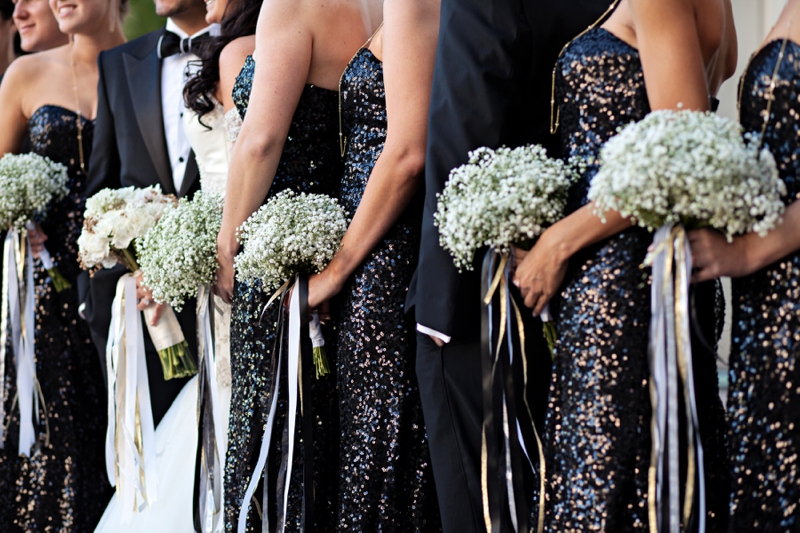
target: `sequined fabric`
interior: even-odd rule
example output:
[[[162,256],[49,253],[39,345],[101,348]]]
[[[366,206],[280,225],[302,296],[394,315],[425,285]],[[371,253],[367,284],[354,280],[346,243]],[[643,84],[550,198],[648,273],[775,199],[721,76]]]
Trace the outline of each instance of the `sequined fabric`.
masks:
[[[573,257],[560,295],[552,301],[558,336],[544,437],[546,468],[545,531],[603,531],[616,532],[648,530],[648,470],[651,452],[648,347],[650,307],[649,272],[640,268],[653,237],[644,230],[632,228],[585,249]],[[595,158],[602,146],[621,126],[644,117],[650,111],[638,51],[599,27],[576,39],[565,51],[557,66],[557,101],[561,106],[562,153],[567,157]],[[723,411],[717,393],[715,361],[712,351],[696,350],[694,357],[702,435],[706,453],[706,477],[711,519],[708,531],[719,531],[721,526],[712,516],[724,516],[727,511]],[[590,182],[598,167],[593,165],[570,190],[569,211],[585,206]],[[703,302],[705,313],[713,315],[714,303],[713,294]]]
[[[405,314],[404,302],[417,261],[421,224],[419,202],[413,202],[358,269],[349,278],[341,294],[339,329],[338,380],[341,432],[338,530],[344,532],[441,531],[415,370],[416,336],[412,317]],[[387,126],[382,63],[365,47],[358,52],[344,72],[341,83],[343,133],[346,139],[345,168],[340,194],[341,204],[352,216],[358,207],[371,172],[384,146]]]
[[[796,252],[749,276],[733,280],[733,326],[728,407],[732,469],[731,531],[761,531],[784,532],[800,530],[800,473],[797,468],[800,444],[800,322],[800,252]],[[788,189],[787,204],[800,198],[800,164],[798,160],[800,131],[800,45],[788,41],[785,56],[777,72],[774,98],[763,142],[775,156],[780,175]],[[745,75],[742,96],[741,121],[746,131],[760,133],[763,128],[773,76],[783,41],[776,41],[769,44],[755,56]]]
[[[40,262],[35,262],[36,312],[35,354],[37,374],[43,393],[49,426],[49,445],[46,444],[46,426],[39,426],[38,450],[29,458],[18,455],[19,408],[11,409],[16,392],[13,353],[9,342],[3,398],[9,429],[0,458],[0,526],[3,531],[42,532],[46,531],[77,532],[93,531],[112,493],[105,473],[104,450],[106,415],[104,379],[96,351],[91,343],[89,329],[77,312],[77,278],[79,271],[76,242],[81,229],[86,175],[79,170],[76,117],[72,111],[48,104],[36,110],[28,122],[30,150],[66,165],[69,172],[68,197],[52,205],[41,225],[48,238],[46,245],[57,267],[73,287],[57,294]],[[84,154],[87,161],[92,143],[93,122],[83,121]]]
[[[227,531],[236,531],[239,510],[257,460],[274,390],[279,344],[277,325],[281,311],[277,303],[262,313],[271,295],[262,291],[259,283],[245,284],[236,281],[231,326],[232,393],[228,448],[225,471],[225,510]],[[338,98],[336,92],[308,85],[304,89],[293,118],[269,197],[284,189],[335,196],[343,172],[338,144]],[[313,398],[315,469],[315,531],[333,531],[337,506],[338,472],[338,406],[335,393],[336,373],[313,381]],[[287,466],[280,461],[288,445],[288,435],[284,432],[288,407],[286,371],[280,374],[281,384],[268,470],[270,499],[267,503],[271,529],[275,527],[275,504],[282,505],[282,495],[276,502],[275,494],[283,494],[282,486],[276,490],[276,475]],[[286,531],[300,531],[303,458],[303,442],[296,440]],[[234,86],[233,97],[240,114],[245,119],[255,65],[249,56]],[[262,496],[260,490],[257,494],[258,508],[249,501],[248,531],[261,531],[260,511]],[[330,328],[325,331],[326,349],[331,367],[336,365],[336,332]],[[298,428],[302,424],[298,415]]]

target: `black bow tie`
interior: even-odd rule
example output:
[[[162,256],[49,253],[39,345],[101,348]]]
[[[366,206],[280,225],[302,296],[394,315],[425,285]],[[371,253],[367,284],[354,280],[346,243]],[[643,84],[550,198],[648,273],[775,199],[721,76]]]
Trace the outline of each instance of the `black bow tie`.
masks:
[[[193,38],[191,37],[182,38],[173,32],[166,30],[159,40],[158,51],[158,58],[162,59],[176,54],[197,53],[206,42],[211,38],[210,34],[206,32]]]

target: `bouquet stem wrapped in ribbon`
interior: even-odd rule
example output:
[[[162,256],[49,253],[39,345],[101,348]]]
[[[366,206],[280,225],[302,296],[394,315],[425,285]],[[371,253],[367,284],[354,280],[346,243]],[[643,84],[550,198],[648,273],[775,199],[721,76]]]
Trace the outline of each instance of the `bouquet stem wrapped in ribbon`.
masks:
[[[197,298],[198,358],[199,374],[198,387],[199,439],[198,460],[199,469],[196,483],[195,522],[200,531],[217,531],[223,516],[222,487],[224,452],[217,443],[217,428],[224,428],[225,417],[218,396],[217,381],[215,369],[214,308],[211,288],[218,265],[216,239],[221,226],[223,201],[220,196],[199,191],[192,200],[182,199],[175,205],[167,206],[162,216],[144,237],[135,241],[144,283],[150,288],[156,302],[169,305],[164,310],[171,313],[172,308],[180,311],[190,298]],[[161,359],[180,364],[181,358]],[[164,344],[174,346],[173,340],[166,340]]]
[[[37,426],[42,422],[45,427],[44,434],[50,439],[46,408],[36,373],[34,338],[35,318],[35,293],[32,251],[27,235],[28,229],[34,228],[33,219],[38,216],[45,216],[51,202],[63,199],[68,192],[68,176],[66,167],[33,153],[20,155],[6,154],[0,160],[0,223],[8,229],[4,245],[2,292],[2,311],[0,317],[0,383],[5,383],[5,368],[7,336],[10,331],[17,375],[16,380],[17,395],[12,402],[12,409],[18,404],[20,412],[20,424],[18,452],[29,457],[37,443]],[[57,293],[72,286],[70,283],[59,273],[46,249],[39,255]],[[0,405],[0,449],[5,446],[5,409]]]
[[[284,488],[283,508],[278,510],[278,524],[285,524],[293,460],[298,400],[302,422],[302,436],[305,443],[303,460],[304,474],[304,518],[306,524],[313,524],[313,437],[311,385],[312,369],[318,379],[330,372],[324,350],[324,341],[318,317],[314,315],[309,323],[308,294],[308,275],[319,272],[328,264],[338,250],[348,224],[345,212],[334,199],[324,195],[283,191],[271,199],[247,220],[240,229],[239,240],[244,249],[234,260],[238,278],[245,283],[260,280],[264,291],[277,290],[270,299],[264,311],[275,302],[284,303],[293,280],[294,284],[291,294],[288,327],[288,351],[285,355],[281,341],[276,372],[280,373],[283,364],[287,364],[289,408],[287,423],[289,432],[286,468],[276,486]],[[257,463],[244,497],[238,520],[238,532],[245,533],[248,506],[267,464],[278,399],[278,383],[272,395],[268,421]],[[263,531],[270,531],[269,512],[263,512]],[[282,339],[285,322],[280,315],[278,337]],[[265,493],[276,488],[265,487]]]
[[[600,154],[601,168],[592,180],[589,196],[601,218],[611,209],[655,233],[653,247],[643,263],[652,267],[650,347],[650,385],[652,408],[652,458],[650,467],[648,499],[650,523],[656,531],[678,531],[696,520],[700,531],[705,531],[706,505],[703,451],[696,402],[691,343],[689,293],[692,263],[686,228],[710,226],[724,232],[730,239],[733,234],[755,231],[763,234],[779,223],[784,206],[780,198],[786,190],[779,178],[773,156],[751,137],[744,136],[738,124],[712,114],[689,111],[658,111],[627,127],[606,143]],[[685,418],[685,438],[680,429],[680,416]],[[680,400],[684,401],[684,414],[679,413]],[[681,464],[685,461],[685,474],[681,474]]]
[[[112,308],[112,318],[106,350],[109,389],[108,406],[108,425],[106,457],[109,480],[123,502],[123,523],[129,523],[134,510],[143,508],[156,501],[158,481],[156,477],[152,413],[149,401],[149,391],[141,316],[137,308],[135,272],[140,269],[132,249],[133,240],[144,236],[160,218],[168,206],[174,204],[174,197],[162,194],[158,187],[139,189],[130,187],[122,189],[104,189],[87,200],[84,227],[78,242],[81,265],[85,269],[114,267],[118,263],[125,265],[129,272],[120,278]],[[148,316],[154,305],[145,312],[148,330],[159,354],[166,379],[192,375],[197,372],[179,323],[171,308],[166,308],[157,325],[153,326]]]
[[[523,375],[523,391],[527,390],[527,356],[525,352],[525,330],[520,309],[510,292],[512,246],[529,249],[545,228],[562,218],[570,185],[576,174],[570,166],[549,157],[541,146],[526,146],[514,149],[502,148],[495,150],[481,148],[471,153],[468,163],[453,170],[441,195],[434,219],[440,230],[440,245],[452,255],[457,268],[471,270],[477,251],[489,247],[484,259],[482,278],[483,301],[482,342],[484,418],[482,436],[482,494],[487,531],[499,531],[501,514],[508,513],[516,530],[527,529],[527,518],[516,513],[515,495],[523,494],[521,476],[513,474],[520,471],[524,457],[535,470],[529,455],[520,450],[538,451],[540,493],[544,494],[545,467],[542,446],[527,401],[527,395],[523,393],[524,409],[519,410],[514,375]],[[548,308],[541,315],[544,335],[553,356],[557,334]],[[538,532],[542,530],[544,497],[540,499]],[[508,494],[508,509],[501,509],[500,494]]]

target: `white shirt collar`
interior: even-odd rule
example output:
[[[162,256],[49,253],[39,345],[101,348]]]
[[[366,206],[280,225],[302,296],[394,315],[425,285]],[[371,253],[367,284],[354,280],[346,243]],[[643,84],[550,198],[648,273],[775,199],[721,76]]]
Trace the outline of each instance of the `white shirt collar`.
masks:
[[[170,17],[167,20],[165,29],[177,35],[181,38],[186,38],[190,36],[180,28],[178,26]],[[205,33],[210,33],[213,35],[218,32],[219,24],[212,24],[202,29],[191,36],[193,38],[194,38]]]

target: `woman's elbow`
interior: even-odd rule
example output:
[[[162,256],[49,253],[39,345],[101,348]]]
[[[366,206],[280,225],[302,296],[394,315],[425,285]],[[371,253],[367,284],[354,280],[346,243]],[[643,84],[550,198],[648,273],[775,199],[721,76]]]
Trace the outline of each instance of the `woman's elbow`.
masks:
[[[388,146],[384,153],[389,156],[389,162],[397,175],[411,182],[416,183],[422,178],[425,168],[425,150],[424,146],[413,147],[407,146]]]

